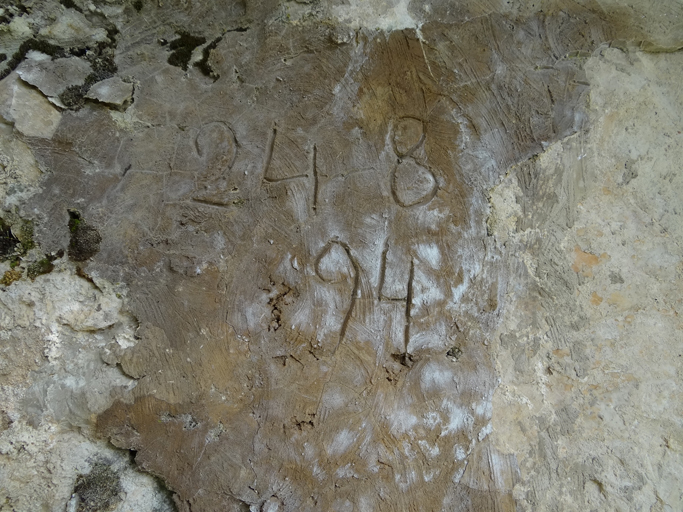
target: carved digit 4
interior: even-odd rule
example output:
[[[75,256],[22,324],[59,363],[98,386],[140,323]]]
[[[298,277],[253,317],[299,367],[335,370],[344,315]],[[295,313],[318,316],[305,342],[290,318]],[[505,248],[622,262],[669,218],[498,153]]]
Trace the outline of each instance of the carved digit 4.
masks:
[[[317,147],[314,143],[308,155],[306,166],[310,172],[294,174],[287,176],[279,176],[274,173],[273,166],[273,161],[276,151],[280,159],[280,163],[284,163],[286,167],[292,168],[302,164],[297,161],[297,153],[302,151],[293,140],[289,139],[290,145],[281,146],[278,153],[278,140],[283,135],[278,133],[278,126],[274,124],[268,141],[264,158],[263,169],[263,182],[269,184],[275,184],[300,179],[304,179],[312,177],[313,181],[312,206],[313,213],[317,213],[317,209],[319,185],[319,179],[317,165]]]
[[[275,148],[278,131],[277,125],[274,125],[270,136],[264,161],[263,180],[268,183],[277,183],[302,178],[308,178],[308,174],[300,174],[278,178],[274,177],[269,174],[270,169]]]
[[[400,356],[401,363],[408,367],[413,359],[408,352],[408,348],[410,340],[410,330],[412,318],[413,285],[414,277],[414,261],[411,257],[410,262],[408,279],[406,293],[405,297],[389,297],[384,294],[387,266],[387,260],[389,249],[388,239],[381,255],[378,291],[378,296],[380,301],[391,302],[405,302],[404,339],[404,351]]]

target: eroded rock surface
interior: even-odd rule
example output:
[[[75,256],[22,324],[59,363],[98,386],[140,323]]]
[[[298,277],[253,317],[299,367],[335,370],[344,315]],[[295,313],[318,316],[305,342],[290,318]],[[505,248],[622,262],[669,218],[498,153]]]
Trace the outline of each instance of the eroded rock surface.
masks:
[[[661,471],[619,478],[648,493],[645,499],[605,480],[609,454],[596,461],[570,443],[598,442],[587,419],[597,402],[613,399],[593,390],[610,379],[590,379],[592,350],[586,325],[602,325],[577,293],[599,307],[609,291],[588,284],[608,266],[611,284],[624,285],[624,274],[608,265],[615,242],[600,253],[588,244],[600,190],[634,186],[645,172],[648,150],[629,156],[617,179],[600,147],[608,138],[607,123],[630,123],[608,99],[609,76],[617,72],[647,75],[651,56],[638,50],[675,51],[683,41],[675,24],[643,22],[637,8],[561,2],[540,9],[471,3],[422,6],[394,1],[380,17],[376,5],[295,2],[96,3],[75,2],[8,8],[8,46],[17,49],[0,76],[0,111],[7,126],[3,149],[26,170],[7,178],[15,191],[5,197],[8,239],[6,296],[7,324],[21,344],[36,333],[20,356],[5,339],[9,360],[22,363],[6,375],[18,398],[8,410],[9,436],[61,421],[132,452],[139,468],[163,480],[181,511],[270,510],[553,510],[582,510],[613,506],[677,506],[674,471],[679,456],[660,454]],[[101,497],[111,509],[129,506],[119,476],[93,457],[87,472],[74,473],[69,508],[88,510],[89,482],[106,475]],[[682,110],[664,63],[679,63],[679,54],[662,53],[655,65],[660,106]],[[30,218],[37,247],[22,249],[12,236]],[[626,312],[640,300],[616,289],[605,302]],[[68,62],[83,70],[69,82],[57,71]],[[670,224],[671,247],[659,249],[673,254],[682,237]],[[681,138],[674,121],[668,121],[668,138]],[[664,343],[673,342],[676,325],[672,319]],[[683,15],[675,2],[657,8]],[[674,380],[682,362],[674,362],[667,377]],[[567,373],[563,389],[549,381]],[[680,302],[679,288],[661,291]],[[66,289],[76,298],[59,303]],[[667,424],[674,433],[681,418]],[[530,378],[539,388],[525,391]]]

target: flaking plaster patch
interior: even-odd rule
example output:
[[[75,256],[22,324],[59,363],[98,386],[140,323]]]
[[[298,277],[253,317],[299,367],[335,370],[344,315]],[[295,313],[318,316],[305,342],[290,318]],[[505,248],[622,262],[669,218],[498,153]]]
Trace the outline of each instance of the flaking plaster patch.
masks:
[[[15,128],[23,135],[29,137],[36,137],[48,139],[54,135],[61,119],[61,113],[42,94],[19,79],[15,79],[11,88],[11,106],[9,110],[10,120],[14,122]]]
[[[27,55],[27,59],[17,68],[16,72],[23,81],[37,88],[47,97],[57,97],[69,87],[83,84],[86,78],[92,71],[91,65],[86,61],[77,57],[52,59],[49,55],[34,51],[30,51]]]
[[[40,29],[39,34],[50,43],[61,46],[70,47],[84,46],[95,43],[108,41],[107,32],[102,28],[95,28],[82,13],[72,9],[64,9],[55,21],[51,24]]]

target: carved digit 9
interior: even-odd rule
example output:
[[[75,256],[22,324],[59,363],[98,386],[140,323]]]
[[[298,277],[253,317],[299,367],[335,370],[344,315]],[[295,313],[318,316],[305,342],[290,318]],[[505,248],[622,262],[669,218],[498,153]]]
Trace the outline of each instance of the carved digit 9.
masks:
[[[343,340],[360,291],[360,279],[361,269],[359,264],[352,254],[350,248],[346,243],[336,240],[331,240],[324,247],[316,259],[315,264],[315,271],[317,276],[323,281],[327,283],[333,283],[340,282],[343,277],[342,272],[331,273],[325,270],[321,265],[326,257],[333,257],[332,252],[335,247],[341,248],[352,268],[353,282],[350,304],[343,320],[338,341],[333,352],[335,352]],[[332,263],[342,263],[336,261]]]

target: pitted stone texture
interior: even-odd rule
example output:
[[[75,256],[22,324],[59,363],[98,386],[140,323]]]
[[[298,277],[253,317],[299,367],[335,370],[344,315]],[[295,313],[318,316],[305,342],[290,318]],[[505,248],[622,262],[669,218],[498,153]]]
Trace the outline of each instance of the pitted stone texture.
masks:
[[[676,72],[683,64],[683,54],[630,54],[611,48],[590,59],[585,67],[591,86],[590,130],[550,147],[539,159],[514,169],[493,195],[497,221],[494,234],[505,237],[526,263],[510,262],[518,284],[495,348],[502,381],[493,400],[493,443],[501,450],[517,453],[522,477],[514,492],[520,510],[605,510],[612,509],[677,510],[683,506],[680,482],[682,458],[679,381],[683,366],[683,349],[679,340],[681,299],[681,246],[683,235],[677,206],[683,190],[678,170],[683,139],[680,128],[683,103]]]

